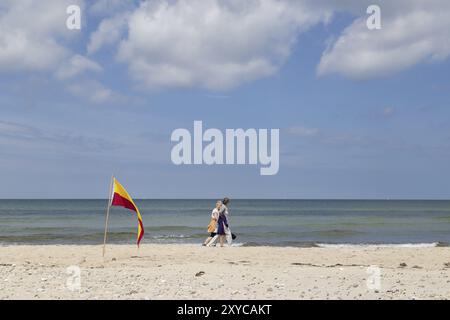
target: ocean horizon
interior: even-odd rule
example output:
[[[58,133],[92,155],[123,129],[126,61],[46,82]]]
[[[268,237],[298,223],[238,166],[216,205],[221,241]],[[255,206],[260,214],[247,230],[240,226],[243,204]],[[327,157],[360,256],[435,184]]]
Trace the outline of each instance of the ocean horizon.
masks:
[[[249,199],[234,199],[230,207],[230,223],[232,231],[238,236],[234,245],[251,246],[287,246],[306,247],[366,245],[419,246],[446,246],[450,244],[450,200],[343,200]],[[0,201],[0,245],[25,244],[99,244],[103,243],[104,222],[107,199],[6,199]],[[206,226],[209,222],[210,213],[214,204],[215,199],[137,199],[136,204],[139,208],[143,217],[145,232],[143,243],[164,244],[201,244],[207,236]],[[108,243],[121,244],[135,244],[137,221],[133,212],[121,208],[113,207],[110,213]]]

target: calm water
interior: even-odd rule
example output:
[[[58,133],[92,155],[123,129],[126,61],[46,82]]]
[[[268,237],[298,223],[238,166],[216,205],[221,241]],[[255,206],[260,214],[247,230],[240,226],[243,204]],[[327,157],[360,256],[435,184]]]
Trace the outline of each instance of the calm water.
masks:
[[[450,245],[450,201],[401,201],[339,200],[234,200],[230,207],[232,231],[238,235],[237,244],[248,245],[305,246],[329,244],[431,244]],[[0,200],[0,244],[24,243],[31,244],[100,244],[103,240],[103,236],[106,200]],[[214,200],[139,200],[135,202],[142,212],[146,233],[143,243],[201,243],[206,236],[206,228]],[[132,211],[114,207],[111,211],[109,234],[109,243],[135,243],[137,221]]]

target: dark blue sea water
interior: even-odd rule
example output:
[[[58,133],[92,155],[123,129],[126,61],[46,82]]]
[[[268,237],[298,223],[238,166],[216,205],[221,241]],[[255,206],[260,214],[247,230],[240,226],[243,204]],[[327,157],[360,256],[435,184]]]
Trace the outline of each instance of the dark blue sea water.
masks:
[[[355,244],[397,244],[442,245],[450,244],[450,201],[344,200],[233,200],[230,209],[230,221],[232,230],[238,237],[235,243],[245,245],[303,246]],[[0,200],[0,244],[102,244],[103,238],[106,200]],[[207,235],[206,228],[215,200],[136,200],[142,214],[146,233],[143,243],[201,243]],[[111,210],[108,243],[134,244],[136,237],[137,221],[134,213],[125,209],[113,207]]]

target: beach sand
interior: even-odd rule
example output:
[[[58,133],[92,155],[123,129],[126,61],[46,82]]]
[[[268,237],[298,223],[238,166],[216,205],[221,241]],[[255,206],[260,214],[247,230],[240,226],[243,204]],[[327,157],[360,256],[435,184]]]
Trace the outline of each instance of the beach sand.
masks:
[[[138,252],[135,246],[121,245],[107,245],[106,258],[102,258],[102,246],[72,246],[68,245],[28,246],[0,246],[0,299],[243,299],[450,299],[450,248],[443,247],[427,248],[371,247],[320,248],[237,247],[211,248],[189,245],[143,245]],[[81,271],[79,285],[71,270]],[[377,281],[378,270],[380,276],[379,287]]]

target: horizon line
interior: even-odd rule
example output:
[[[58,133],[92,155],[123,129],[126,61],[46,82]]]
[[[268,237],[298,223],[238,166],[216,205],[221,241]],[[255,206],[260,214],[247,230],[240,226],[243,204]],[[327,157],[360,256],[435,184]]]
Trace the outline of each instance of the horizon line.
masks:
[[[450,198],[231,198],[230,197],[231,201],[236,200],[256,200],[279,201],[283,200],[288,201],[450,201]],[[107,201],[109,198],[0,198],[0,201],[17,201],[21,200],[25,201],[30,200],[98,200]],[[132,198],[135,200],[180,200],[189,201],[208,200],[214,201],[221,198],[217,198]]]

